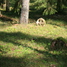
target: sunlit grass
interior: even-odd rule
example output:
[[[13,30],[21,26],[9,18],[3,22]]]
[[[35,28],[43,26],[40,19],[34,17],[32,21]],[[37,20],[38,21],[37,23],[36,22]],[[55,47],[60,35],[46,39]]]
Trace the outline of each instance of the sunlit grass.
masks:
[[[14,24],[9,26],[3,25],[5,26],[0,27],[0,59],[1,67],[10,67],[8,66],[13,67],[50,67],[51,64],[55,65],[57,67],[66,67],[66,59],[67,59],[66,55],[67,55],[66,51],[62,50],[63,51],[49,51],[48,45],[52,44],[51,43],[51,40],[55,39],[59,37],[61,37],[65,39],[67,42],[67,27],[60,26],[54,25],[48,23],[44,26],[36,26],[36,24],[34,23],[29,23],[29,24],[25,26],[26,25]],[[3,24],[1,21],[0,24]],[[52,19],[52,23],[54,22]]]

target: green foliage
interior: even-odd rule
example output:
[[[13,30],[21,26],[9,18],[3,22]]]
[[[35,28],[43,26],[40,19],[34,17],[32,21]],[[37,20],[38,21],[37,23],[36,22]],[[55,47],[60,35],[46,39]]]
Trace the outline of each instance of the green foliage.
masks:
[[[63,3],[66,7],[67,5],[67,0],[63,0]]]
[[[65,39],[62,37],[58,37],[57,39],[64,41],[66,43],[67,43],[66,39]]]
[[[57,0],[37,0],[32,3],[34,4],[30,6],[32,6],[36,9],[34,10],[39,10],[37,11],[44,10],[42,11],[43,15],[50,15],[54,14],[58,12],[59,11],[57,10],[62,11],[63,8],[66,8],[63,6],[66,6],[67,4],[67,0],[64,0],[57,2]],[[61,5],[60,7],[58,6]],[[60,2],[60,3],[59,4],[59,2]],[[57,5],[58,4],[60,5]],[[62,8],[62,9],[61,9],[61,8]]]
[[[41,11],[39,10],[43,9],[43,15],[48,15],[55,14],[57,12],[56,9],[56,1],[52,0],[48,1],[49,0],[37,0],[35,2],[34,1],[35,9]]]
[[[44,14],[47,15],[51,15],[56,13],[57,11],[57,10],[51,7],[49,7],[45,9],[43,13],[44,16]]]
[[[57,6],[57,0],[30,0],[30,8],[33,9],[33,8],[38,11],[42,11],[42,14],[45,15],[51,15],[56,13],[57,11],[58,13]],[[20,14],[21,8],[21,0],[9,0],[10,8],[11,11],[13,8],[14,11],[12,12],[19,14]],[[65,11],[62,9],[66,8],[67,4],[67,0],[62,0],[62,4],[61,8],[63,8],[59,11],[63,11],[61,10]],[[4,2],[4,0],[0,0],[0,3],[1,7]],[[15,7],[15,3],[18,1],[17,5]],[[59,4],[60,4],[60,3],[59,2]],[[59,7],[59,6],[58,5],[58,7]]]
[[[12,8],[13,6],[12,12],[13,12],[19,15],[21,10],[21,2],[22,4],[21,0],[16,0],[18,1],[14,1],[13,5]],[[12,2],[13,2],[13,1],[12,0]]]
[[[10,7],[14,7],[14,5],[16,1],[17,0],[11,0],[9,1],[10,3]]]

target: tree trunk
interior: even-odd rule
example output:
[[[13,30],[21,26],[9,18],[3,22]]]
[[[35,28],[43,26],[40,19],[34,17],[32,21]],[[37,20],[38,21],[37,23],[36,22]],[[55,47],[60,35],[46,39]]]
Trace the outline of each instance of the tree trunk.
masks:
[[[29,12],[29,1],[31,0],[22,0],[22,6],[20,19],[20,24],[28,24]]]
[[[9,0],[6,0],[6,11],[9,11]]]
[[[62,9],[62,0],[57,0],[57,9],[58,13],[61,13]]]
[[[6,9],[6,0],[4,0],[3,7],[3,9],[7,10]]]

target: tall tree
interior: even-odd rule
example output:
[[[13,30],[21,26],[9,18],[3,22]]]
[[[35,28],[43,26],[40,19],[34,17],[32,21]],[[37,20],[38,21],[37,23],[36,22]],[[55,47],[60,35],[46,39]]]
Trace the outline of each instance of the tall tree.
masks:
[[[4,7],[6,7],[6,0],[0,0],[0,6],[3,10]],[[5,4],[5,5],[4,6],[4,4]]]
[[[43,15],[48,15],[55,14],[56,11],[57,13],[56,6],[56,0],[35,0],[35,2],[33,4],[35,9],[41,11],[39,10],[43,9]],[[31,4],[31,6],[32,6],[32,5]]]
[[[6,0],[6,11],[9,11],[9,0]]]
[[[57,12],[60,13],[61,13],[62,9],[62,4],[63,6],[62,0],[57,0]]]
[[[21,4],[21,0],[17,0],[15,3],[12,11],[16,13],[20,13],[20,10],[21,6],[20,8]]]
[[[43,10],[42,9],[43,15],[51,15],[57,13],[62,13],[64,10],[63,9],[67,8],[67,0],[32,0],[34,1],[31,0],[32,4],[31,2],[31,6],[36,10],[41,11],[42,8]]]
[[[20,24],[28,24],[29,12],[29,1],[31,0],[22,0],[22,4],[21,13],[20,20]]]

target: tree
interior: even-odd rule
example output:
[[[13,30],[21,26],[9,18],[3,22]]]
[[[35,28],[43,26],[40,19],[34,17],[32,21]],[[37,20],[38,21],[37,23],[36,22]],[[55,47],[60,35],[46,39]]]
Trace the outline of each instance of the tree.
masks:
[[[34,1],[32,5],[31,4],[32,8],[34,5],[34,9],[40,11],[43,9],[42,13],[43,11],[43,15],[51,15],[57,13],[62,13],[64,8],[67,8],[67,0],[34,0],[36,1],[33,0]],[[32,1],[32,0],[31,0],[31,1]]]
[[[18,13],[19,15],[21,6],[21,0],[17,0],[14,5],[13,9],[11,10],[15,13]]]
[[[44,10],[43,14],[47,15],[51,15],[56,13],[57,12],[56,9],[55,5],[56,6],[55,4],[57,2],[54,0],[46,0],[46,8]]]
[[[7,6],[3,4],[6,4],[6,0],[0,0],[0,8],[5,9],[3,8]]]
[[[9,0],[1,0],[0,3],[0,7],[1,5],[2,9],[6,9],[6,11],[9,11]]]
[[[62,0],[57,0],[57,12],[60,13],[61,13],[62,9],[62,4],[63,6]]]
[[[22,0],[22,4],[21,13],[20,20],[20,24],[28,24],[29,12],[29,1],[31,0]]]
[[[34,5],[34,7],[35,9],[41,11],[39,10],[43,9],[43,15],[48,15],[55,14],[56,11],[57,13],[56,8],[56,0],[35,0]]]
[[[6,11],[9,11],[9,0],[6,0]]]

